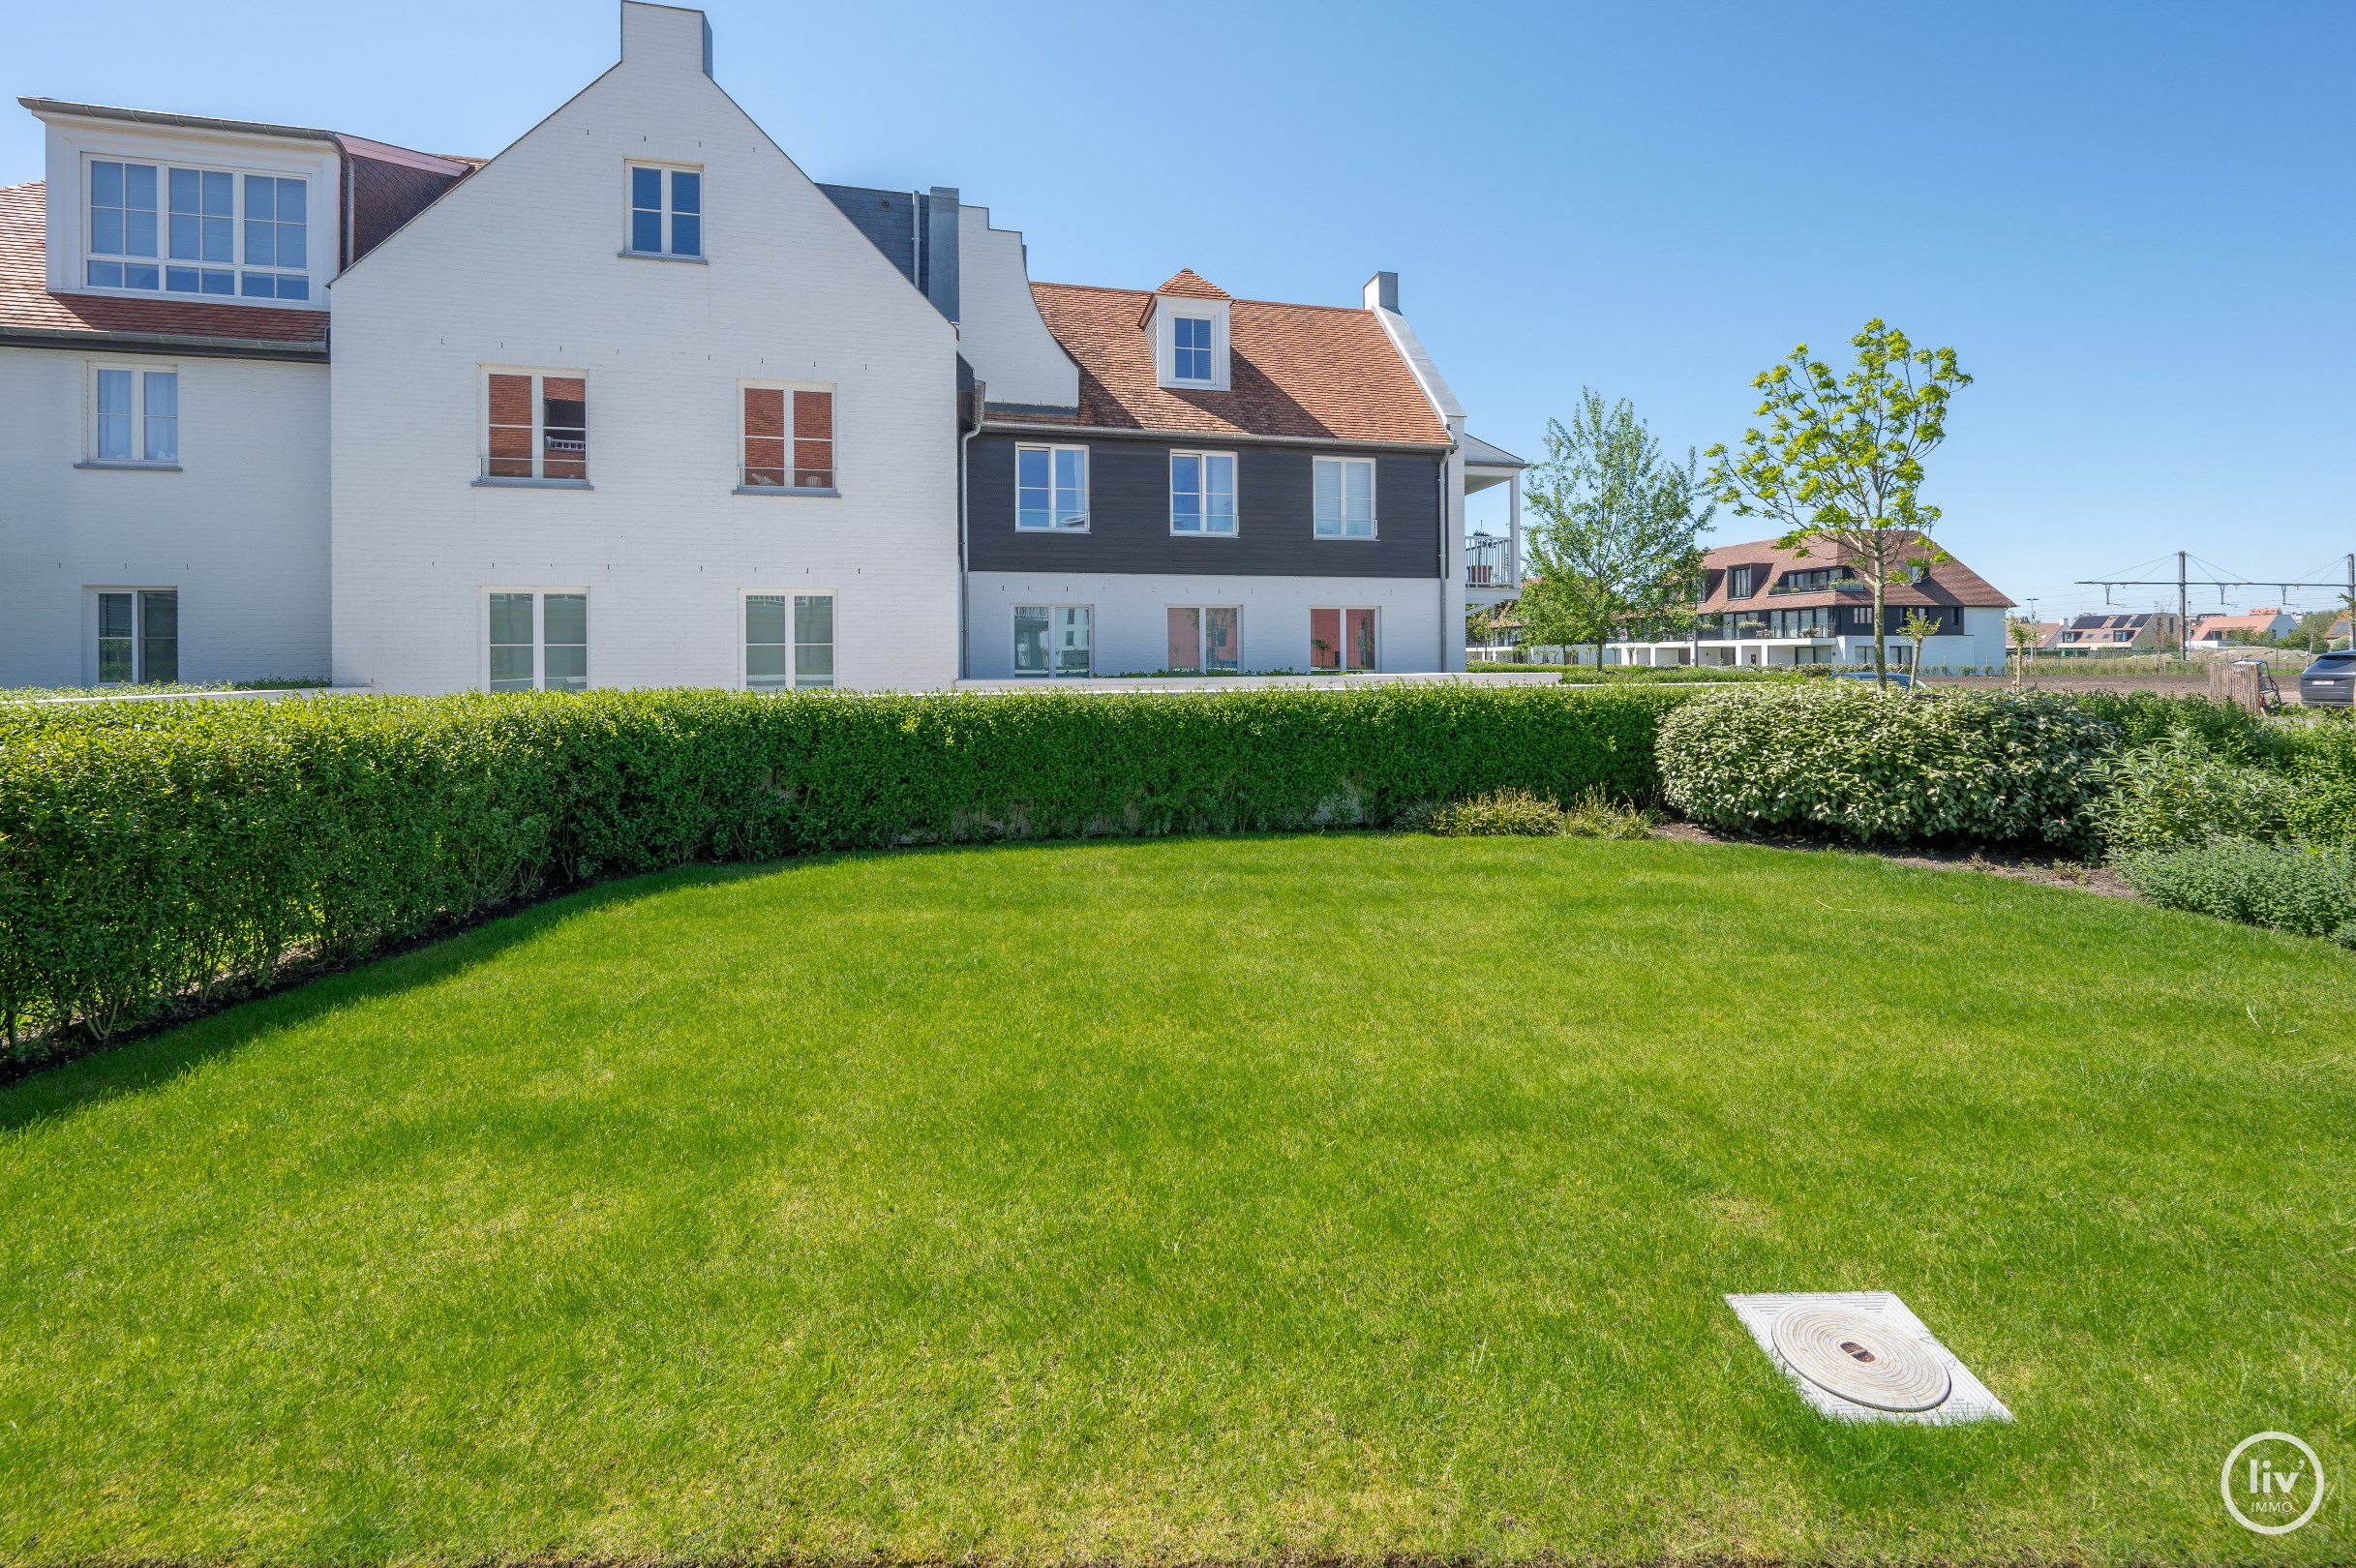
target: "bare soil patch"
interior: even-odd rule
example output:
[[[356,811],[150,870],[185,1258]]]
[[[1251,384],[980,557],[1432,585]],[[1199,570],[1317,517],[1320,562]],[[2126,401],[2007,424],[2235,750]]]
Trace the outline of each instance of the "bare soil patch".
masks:
[[[1982,850],[1946,850],[1921,846],[1890,847],[1797,836],[1748,835],[1723,832],[1691,823],[1670,822],[1654,828],[1653,837],[1686,842],[1762,845],[1784,849],[1822,852],[1836,850],[1934,868],[1971,870],[2043,886],[2069,888],[2115,897],[2134,898],[2138,895],[2115,869],[2050,853],[1999,853]]]

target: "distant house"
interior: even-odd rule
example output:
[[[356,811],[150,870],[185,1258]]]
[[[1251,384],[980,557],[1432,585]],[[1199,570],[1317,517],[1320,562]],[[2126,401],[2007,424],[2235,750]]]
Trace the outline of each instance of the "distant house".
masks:
[[[1870,664],[1874,654],[1873,594],[1846,553],[1822,543],[1804,556],[1767,540],[1714,548],[1705,556],[1705,587],[1696,632],[1683,637],[1631,638],[1613,646],[1620,661],[1643,665],[1745,665]],[[1950,558],[1886,588],[1883,621],[1890,663],[1902,667],[1913,653],[1899,630],[1908,616],[1918,611],[1939,621],[1940,631],[1925,641],[1922,658],[1926,670],[2002,666],[2009,656],[2006,622],[2012,601],[1965,564]]]
[[[2177,615],[2168,612],[2145,612],[2123,614],[2084,614],[2076,617],[2061,629],[2050,648],[2064,653],[2092,653],[2096,651],[2154,651],[2176,648],[2181,623]]]
[[[2268,636],[2280,636],[2293,629],[2298,618],[2279,607],[2254,609],[2241,614],[2212,614],[2195,617],[2192,623],[2191,641],[2194,646],[2220,646],[2230,643],[2251,643]]]

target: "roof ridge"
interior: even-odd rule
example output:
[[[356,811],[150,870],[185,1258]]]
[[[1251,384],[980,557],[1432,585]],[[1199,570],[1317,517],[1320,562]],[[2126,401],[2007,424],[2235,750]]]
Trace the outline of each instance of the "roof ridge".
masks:
[[[1230,296],[1230,303],[1241,305],[1255,305],[1285,309],[1324,311],[1363,317],[1367,312],[1364,306],[1344,306],[1311,302],[1276,300],[1237,296]],[[1034,280],[1031,286],[1138,296],[1151,296],[1155,290],[1113,286],[1093,285]]]

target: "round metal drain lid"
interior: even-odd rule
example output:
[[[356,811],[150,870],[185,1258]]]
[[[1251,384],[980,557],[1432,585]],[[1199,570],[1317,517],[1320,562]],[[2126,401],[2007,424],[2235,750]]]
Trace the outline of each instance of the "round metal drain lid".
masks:
[[[1949,1372],[1909,1332],[1873,1315],[1844,1308],[1813,1307],[1792,1309],[1775,1317],[1770,1333],[1775,1347],[1786,1363],[1804,1378],[1843,1400],[1885,1411],[1911,1412],[1932,1409],[1948,1400],[1952,1387]]]

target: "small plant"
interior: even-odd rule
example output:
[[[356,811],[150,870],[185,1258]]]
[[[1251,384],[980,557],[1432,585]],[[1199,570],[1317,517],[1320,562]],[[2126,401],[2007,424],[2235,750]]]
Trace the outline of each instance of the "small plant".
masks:
[[[1506,788],[1434,808],[1423,820],[1424,830],[1439,836],[1559,836],[1564,830],[1564,812],[1557,802],[1522,788]]]
[[[1609,797],[1599,788],[1589,788],[1562,812],[1560,830],[1568,836],[1626,840],[1649,838],[1655,818],[1651,812]]]
[[[2330,940],[2356,949],[2356,852],[2240,839],[2221,839],[2190,847],[2135,853],[2120,858],[2121,871],[2135,890],[2160,905]]]

